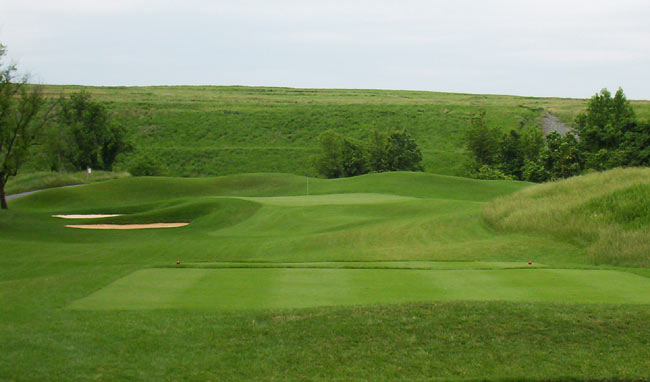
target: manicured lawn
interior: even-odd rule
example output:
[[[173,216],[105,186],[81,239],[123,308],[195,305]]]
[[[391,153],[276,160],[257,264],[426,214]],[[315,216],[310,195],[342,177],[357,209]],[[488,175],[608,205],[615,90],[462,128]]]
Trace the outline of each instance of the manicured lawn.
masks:
[[[335,180],[312,179],[308,196],[305,177],[282,174],[257,174],[210,178],[126,178],[72,188],[50,190],[10,201],[8,210],[0,213],[0,380],[18,381],[335,380],[486,380],[490,381],[645,380],[650,373],[650,271],[642,266],[626,268],[611,264],[594,265],[584,242],[541,232],[495,229],[481,220],[481,211],[494,199],[532,186],[528,183],[474,180],[419,173],[390,173]],[[144,223],[188,221],[189,226],[157,230],[101,231],[64,228],[71,221],[50,216],[60,214],[120,213],[124,216],[98,219],[78,219],[78,223]]]
[[[347,305],[363,305],[427,301],[491,301],[638,304],[650,304],[650,278],[617,271],[561,269],[457,270],[337,269],[299,269],[293,268],[254,269],[188,269],[152,268],[138,271],[111,284],[87,297],[72,303],[68,308],[77,309],[102,310],[165,309],[218,310],[285,309]]]

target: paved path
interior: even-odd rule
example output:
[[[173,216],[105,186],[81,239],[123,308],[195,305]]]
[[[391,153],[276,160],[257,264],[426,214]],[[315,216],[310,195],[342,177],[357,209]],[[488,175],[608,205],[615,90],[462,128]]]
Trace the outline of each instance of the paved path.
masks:
[[[8,195],[7,194],[6,199],[7,201],[38,192],[42,191],[47,189],[40,189],[42,190],[36,190],[20,193]],[[49,188],[48,189],[59,188],[66,188],[80,186],[84,184],[76,184],[74,185],[69,185],[57,187]]]

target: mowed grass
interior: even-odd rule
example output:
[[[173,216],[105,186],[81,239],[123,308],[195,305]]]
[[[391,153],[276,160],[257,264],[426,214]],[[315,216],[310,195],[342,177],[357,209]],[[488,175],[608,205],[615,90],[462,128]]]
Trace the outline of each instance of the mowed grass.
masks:
[[[282,174],[256,174],[209,178],[126,178],[72,188],[48,190],[9,202],[10,210],[0,212],[0,364],[0,380],[424,380],[642,380],[650,374],[650,311],[647,294],[650,273],[643,267],[594,266],[585,244],[543,232],[513,232],[496,230],[481,220],[481,212],[493,199],[532,187],[529,183],[473,180],[421,173],[388,173],[336,180],[310,179],[308,196],[305,177]],[[165,230],[95,231],[64,228],[70,221],[50,217],[60,213],[125,213],[117,218],[81,219],[80,223],[134,223],[188,221],[189,226]]]
[[[650,278],[622,272],[601,270],[592,271],[571,269],[449,270],[359,269],[324,268],[318,269],[298,268],[184,269],[156,268],[141,270],[117,281],[85,298],[76,301],[68,307],[74,309],[124,310],[153,309],[224,310],[285,309],[325,306],[363,305],[431,301],[500,301],[585,303],[650,304]]]

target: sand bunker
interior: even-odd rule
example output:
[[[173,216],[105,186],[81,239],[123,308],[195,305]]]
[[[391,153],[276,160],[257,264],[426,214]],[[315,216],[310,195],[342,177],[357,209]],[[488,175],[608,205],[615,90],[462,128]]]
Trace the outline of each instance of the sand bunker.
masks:
[[[83,219],[102,218],[120,216],[123,214],[71,214],[69,215],[52,215],[52,217],[67,219]]]
[[[65,225],[65,227],[73,228],[90,229],[119,230],[145,229],[164,228],[169,228],[180,227],[188,225],[190,223],[153,223],[149,224],[99,224],[77,225]]]

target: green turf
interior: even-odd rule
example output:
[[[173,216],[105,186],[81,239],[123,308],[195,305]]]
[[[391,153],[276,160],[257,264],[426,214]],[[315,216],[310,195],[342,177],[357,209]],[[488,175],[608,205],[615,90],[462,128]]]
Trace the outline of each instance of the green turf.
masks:
[[[353,205],[376,204],[398,202],[407,201],[416,199],[401,196],[386,194],[353,193],[351,194],[338,194],[316,195],[292,196],[264,197],[239,197],[243,199],[261,203],[266,205],[277,206],[294,207],[323,205]]]
[[[539,232],[495,230],[481,219],[481,211],[494,199],[532,186],[526,182],[482,181],[419,173],[385,173],[338,180],[310,179],[309,196],[304,175],[255,174],[210,178],[126,178],[66,189],[50,190],[10,201],[8,211],[0,211],[0,365],[0,380],[195,380],[493,380],[641,380],[650,374],[650,310],[645,293],[650,273],[645,267],[625,268],[607,263],[595,266],[583,242]],[[125,213],[118,218],[82,219],[80,223],[140,223],[187,220],[189,226],[163,230],[101,231],[64,228],[70,221],[50,217],[58,213]],[[628,216],[629,205],[621,204],[613,210],[616,216]],[[594,209],[601,212],[616,203],[602,199]]]
[[[318,268],[341,269],[427,269],[444,270],[479,269],[498,269],[531,268],[547,267],[547,265],[538,263],[514,262],[489,262],[467,261],[354,261],[348,261],[332,262],[328,261],[316,262],[296,262],[292,263],[282,262],[252,262],[213,262],[185,263],[170,265],[168,267],[181,268],[295,268]]]
[[[650,279],[624,272],[565,269],[459,270],[432,271],[428,270],[364,269],[254,269],[174,269],[164,268],[140,270],[70,305],[72,309],[126,310],[139,309],[239,310],[262,309],[285,309],[345,305],[362,305],[425,301],[503,301],[585,303],[650,304]]]

